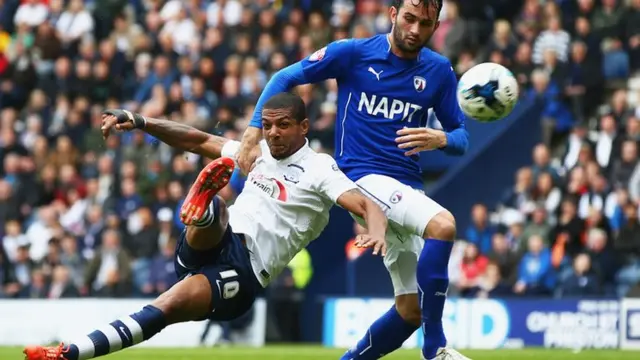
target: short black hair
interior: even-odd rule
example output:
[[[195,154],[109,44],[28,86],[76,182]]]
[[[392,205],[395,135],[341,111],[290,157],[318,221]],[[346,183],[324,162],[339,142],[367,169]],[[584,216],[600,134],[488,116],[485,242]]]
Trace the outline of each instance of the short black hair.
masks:
[[[263,109],[290,109],[292,118],[298,123],[302,122],[303,120],[307,118],[306,110],[306,106],[304,102],[301,97],[292,93],[288,92],[283,92],[273,96],[264,104]]]
[[[413,4],[417,6],[421,3],[426,6],[430,4],[435,5],[437,12],[438,17],[442,8],[443,4],[442,5],[443,0],[411,0]],[[391,6],[392,6],[399,10],[404,4],[404,0],[394,0],[391,2]]]

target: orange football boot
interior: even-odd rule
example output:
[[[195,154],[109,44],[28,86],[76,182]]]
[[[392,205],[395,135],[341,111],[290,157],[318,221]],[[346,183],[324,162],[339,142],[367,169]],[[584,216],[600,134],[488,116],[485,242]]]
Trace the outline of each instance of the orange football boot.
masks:
[[[23,352],[25,355],[25,360],[62,360],[66,359],[63,354],[68,351],[66,347],[62,343],[57,346],[48,347],[38,346],[29,346],[24,349]]]
[[[180,219],[186,225],[190,225],[201,219],[213,199],[219,191],[227,185],[234,170],[235,164],[233,159],[224,157],[215,160],[210,163],[201,171],[185,199],[181,208]]]

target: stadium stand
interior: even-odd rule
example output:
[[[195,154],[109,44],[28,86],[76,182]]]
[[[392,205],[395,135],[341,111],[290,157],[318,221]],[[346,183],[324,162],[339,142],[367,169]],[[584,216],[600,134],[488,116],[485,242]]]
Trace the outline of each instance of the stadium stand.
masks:
[[[103,107],[125,107],[149,116],[169,118],[236,139],[245,128],[256,98],[272,73],[304,57],[333,40],[371,35],[389,30],[386,1],[245,0],[92,0],[0,0],[0,263],[0,298],[114,297],[154,296],[176,281],[172,269],[173,243],[182,227],[175,215],[186,189],[205,159],[176,152],[139,132],[112,137],[104,142],[97,128]],[[544,99],[542,143],[533,150],[533,165],[521,169],[497,210],[478,204],[473,210],[474,226],[459,231],[462,239],[451,267],[457,290],[464,296],[553,295],[557,296],[622,295],[640,281],[640,227],[637,208],[640,203],[640,168],[638,164],[640,79],[633,76],[640,66],[640,1],[445,0],[440,25],[431,46],[451,58],[459,75],[478,62],[494,61],[512,68],[522,87],[522,97]],[[297,89],[307,104],[312,123],[311,144],[316,150],[332,151],[336,88],[334,80],[315,86],[302,86]],[[234,192],[228,188],[225,196],[231,200]]]
[[[508,38],[508,24],[497,22],[492,38],[500,53],[490,52],[489,60],[509,58],[509,51],[516,56],[512,66],[522,85],[529,84],[523,96],[544,98],[545,102],[542,119],[543,141],[533,150],[531,166],[521,168],[516,175],[513,187],[505,191],[505,196],[492,214],[480,203],[472,209],[473,224],[462,234],[469,243],[460,245],[459,262],[451,267],[458,272],[458,290],[467,295],[500,296],[522,294],[563,297],[624,296],[640,282],[640,228],[638,218],[640,171],[638,164],[638,147],[640,139],[638,104],[638,52],[640,48],[640,1],[604,0],[600,2],[588,1],[526,1],[515,30],[523,42],[517,43]]]

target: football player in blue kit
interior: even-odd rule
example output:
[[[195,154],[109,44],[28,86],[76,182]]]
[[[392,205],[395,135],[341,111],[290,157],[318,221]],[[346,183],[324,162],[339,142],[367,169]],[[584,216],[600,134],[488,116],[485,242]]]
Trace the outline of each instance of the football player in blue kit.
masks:
[[[257,104],[254,117],[244,135],[238,161],[242,171],[247,172],[253,164],[261,134],[260,112],[263,104],[273,95],[302,84],[315,83],[332,78],[338,81],[335,158],[340,169],[384,210],[389,219],[387,237],[388,251],[384,261],[391,277],[395,295],[395,305],[371,326],[358,344],[344,355],[342,359],[376,359],[397,349],[421,326],[424,332],[422,355],[424,359],[468,359],[448,347],[441,323],[448,286],[448,263],[456,233],[455,219],[451,213],[424,194],[418,154],[423,151],[440,150],[452,155],[463,155],[468,147],[468,134],[464,126],[464,116],[456,99],[457,79],[449,60],[425,47],[439,25],[438,17],[442,6],[442,0],[394,0],[389,10],[392,27],[391,33],[364,39],[350,39],[333,42],[304,59],[276,73],[267,84]],[[425,128],[428,108],[433,108],[445,131]]]

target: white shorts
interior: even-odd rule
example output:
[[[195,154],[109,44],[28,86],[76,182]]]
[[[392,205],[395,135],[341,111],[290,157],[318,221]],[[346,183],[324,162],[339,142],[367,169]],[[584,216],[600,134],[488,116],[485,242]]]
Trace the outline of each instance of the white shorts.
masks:
[[[395,296],[417,293],[417,285],[416,274],[418,258],[424,245],[423,235],[428,224],[436,215],[445,209],[439,204],[427,196],[422,192],[405,185],[390,177],[376,174],[365,176],[356,182],[362,192],[375,202],[382,208],[389,220],[388,228],[386,236],[387,244],[387,253],[384,259],[384,263],[391,276]],[[363,219],[356,218],[361,225],[365,225]]]

